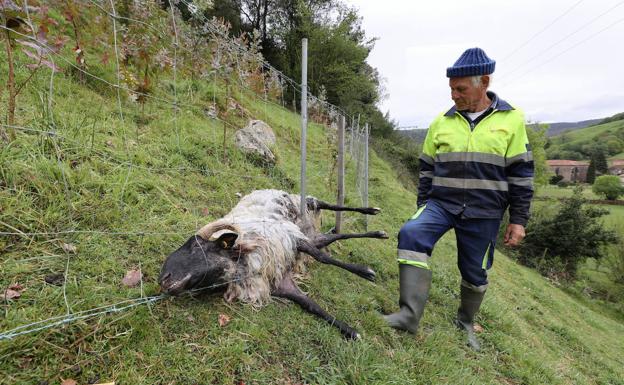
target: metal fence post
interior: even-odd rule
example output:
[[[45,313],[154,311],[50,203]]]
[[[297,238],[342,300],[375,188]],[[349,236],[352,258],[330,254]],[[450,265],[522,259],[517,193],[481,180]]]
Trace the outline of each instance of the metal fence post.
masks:
[[[338,152],[337,165],[338,169],[337,174],[338,174],[337,189],[337,205],[342,206],[344,205],[344,157],[345,145],[344,141],[345,127],[345,118],[342,114],[339,119],[338,130]],[[336,211],[335,233],[341,233],[342,211]]]
[[[300,181],[301,193],[301,203],[300,208],[302,221],[305,221],[306,217],[306,169],[307,149],[306,145],[307,139],[307,113],[308,115],[307,106],[307,48],[308,42],[307,38],[302,38],[302,61],[301,66],[302,70],[301,91],[301,153],[301,170]]]
[[[359,122],[359,117],[355,129],[355,145],[354,149],[355,153],[356,166],[355,181],[356,187],[361,199],[361,185],[360,181],[361,175],[361,152],[362,154],[361,147],[361,136]]]
[[[363,191],[364,208],[369,206],[368,200],[369,176],[369,131],[370,131],[368,123],[365,125],[364,150],[364,193]],[[368,231],[368,215],[365,215],[365,230]]]
[[[354,136],[355,120],[353,116],[352,116],[351,120],[350,135],[350,144],[349,142],[350,147],[349,150],[351,158],[354,159],[354,147],[353,149],[354,143]]]

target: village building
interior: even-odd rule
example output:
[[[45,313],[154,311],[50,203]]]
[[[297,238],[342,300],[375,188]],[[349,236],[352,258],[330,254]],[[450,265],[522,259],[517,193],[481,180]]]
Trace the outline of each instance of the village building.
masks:
[[[547,160],[547,163],[551,172],[552,172],[556,175],[560,175],[564,178],[561,180],[568,182],[585,182],[587,178],[587,172],[589,165],[588,161],[560,160]]]
[[[624,159],[619,159],[617,160],[613,160],[608,162],[609,164],[609,174],[614,175],[623,175],[624,173]]]
[[[547,164],[551,172],[555,175],[560,175],[564,178],[561,180],[568,182],[578,182],[583,183],[587,181],[587,172],[589,165],[589,161],[559,160],[546,160]],[[608,170],[610,175],[618,175],[624,184],[624,160],[613,160],[608,162],[609,166]]]
[[[609,162],[609,172],[611,175],[615,175],[619,176],[620,180],[624,186],[624,159],[617,159],[619,160],[614,160]]]

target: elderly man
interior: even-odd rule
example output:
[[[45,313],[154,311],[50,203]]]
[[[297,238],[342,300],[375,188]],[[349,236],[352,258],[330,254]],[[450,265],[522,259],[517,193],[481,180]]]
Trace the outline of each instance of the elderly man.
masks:
[[[481,304],[488,285],[487,271],[492,265],[496,240],[502,216],[509,206],[510,223],[505,232],[504,241],[507,246],[517,246],[524,236],[533,190],[533,163],[524,123],[524,114],[488,90],[495,64],[481,48],[472,48],[465,51],[447,72],[454,106],[434,120],[428,131],[420,158],[421,167],[416,214],[400,229],[398,240],[398,258],[400,274],[400,311],[383,317],[394,328],[416,333],[428,297],[432,274],[428,262],[434,246],[441,236],[451,228],[455,229],[458,254],[458,266],[461,274],[460,295],[461,301],[457,314],[456,325],[467,332],[469,346],[479,351],[479,344],[474,334],[473,320]]]

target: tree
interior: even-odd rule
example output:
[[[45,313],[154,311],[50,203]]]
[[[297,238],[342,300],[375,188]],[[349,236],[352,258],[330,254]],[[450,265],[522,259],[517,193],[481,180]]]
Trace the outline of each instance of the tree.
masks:
[[[624,142],[616,137],[612,136],[608,139],[607,143],[608,151],[609,155],[615,155],[621,153],[624,148]]]
[[[27,20],[26,9],[19,6],[12,0],[1,0],[0,5],[0,22],[4,27],[3,32],[7,57],[8,69],[7,87],[8,91],[7,110],[7,122],[9,126],[15,125],[15,111],[17,107],[16,99],[26,84],[30,81],[40,68],[47,67],[54,71],[61,71],[47,56],[58,51],[65,45],[66,38],[60,30],[54,39],[50,39],[49,30],[51,26],[58,23],[49,15],[47,7],[34,8],[26,5],[35,18],[33,26]],[[35,63],[24,66],[31,71],[21,84],[17,84],[16,52],[21,52]],[[9,133],[9,139],[14,139],[15,135],[11,127]],[[0,128],[0,138],[4,139],[4,131]]]
[[[603,146],[596,150],[595,155],[594,153],[595,161],[595,165],[597,174],[603,175],[608,174],[608,165],[605,154],[606,152]]]
[[[608,174],[608,165],[605,154],[607,151],[606,145],[603,143],[595,143],[585,149],[590,153],[590,162],[587,175],[587,183],[593,184],[595,180],[596,176]]]
[[[231,33],[238,35],[242,31],[240,15],[241,15],[240,4],[239,0],[214,0],[212,3],[212,7],[208,7],[203,13],[203,16],[209,19],[214,17],[230,24],[231,28]]]
[[[614,175],[605,175],[597,177],[592,187],[593,192],[598,195],[602,195],[608,200],[616,200],[619,196],[624,195],[624,187],[623,187],[619,177]]]
[[[592,157],[589,164],[586,178],[586,182],[590,184],[593,184],[596,178],[596,172],[595,161],[593,157]]]
[[[605,246],[617,242],[617,237],[614,231],[605,229],[599,218],[608,213],[608,210],[585,204],[586,200],[582,196],[582,189],[577,187],[574,191],[573,197],[565,201],[554,215],[543,210],[536,212],[528,224],[526,231],[527,235],[524,243],[520,248],[518,258],[520,262],[528,266],[536,268],[543,274],[553,273],[571,278],[576,275],[577,267],[588,258],[601,259],[605,254]]]
[[[545,135],[549,125],[541,124],[532,124],[527,126],[526,130],[533,156],[535,173],[534,180],[536,185],[545,185],[548,181],[548,167],[546,163],[546,157],[545,146],[547,141]]]

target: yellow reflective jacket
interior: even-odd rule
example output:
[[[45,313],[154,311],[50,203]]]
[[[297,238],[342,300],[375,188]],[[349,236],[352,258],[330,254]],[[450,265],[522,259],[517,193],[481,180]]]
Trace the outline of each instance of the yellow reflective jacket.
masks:
[[[509,205],[510,223],[525,225],[528,219],[530,203],[533,193],[533,182],[534,166],[525,126],[523,113],[497,97],[493,92],[487,92],[492,102],[488,110],[473,122],[469,117],[453,108],[437,117],[428,130],[420,158],[421,163],[418,193],[418,207],[430,199],[434,199],[453,214],[461,214],[469,218],[500,218]]]

